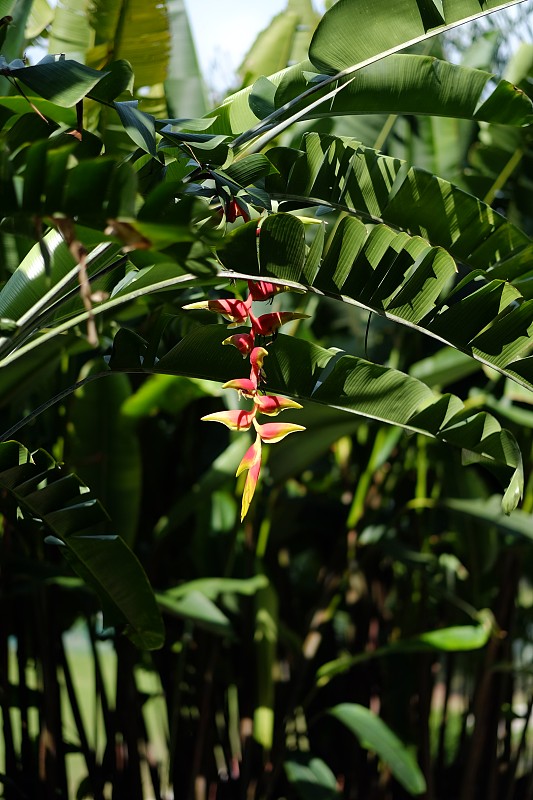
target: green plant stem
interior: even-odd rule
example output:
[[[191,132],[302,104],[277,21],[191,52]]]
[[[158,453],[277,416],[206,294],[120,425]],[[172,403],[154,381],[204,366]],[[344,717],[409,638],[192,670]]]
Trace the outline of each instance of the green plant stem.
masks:
[[[372,149],[380,150],[383,146],[395,123],[398,118],[398,115],[394,114],[389,115],[376,139]]]
[[[512,174],[518,167],[524,155],[524,151],[519,147],[512,155],[499,174],[483,199],[483,202],[489,205],[493,202],[497,194],[503,187]]]
[[[63,643],[62,637],[58,637],[58,643],[59,663],[63,671],[67,693],[76,727],[80,741],[80,747],[84,757],[88,773],[88,777],[90,781],[95,800],[101,800],[101,794],[96,792],[96,765],[95,754],[91,749],[89,743],[76,694],[74,683]]]

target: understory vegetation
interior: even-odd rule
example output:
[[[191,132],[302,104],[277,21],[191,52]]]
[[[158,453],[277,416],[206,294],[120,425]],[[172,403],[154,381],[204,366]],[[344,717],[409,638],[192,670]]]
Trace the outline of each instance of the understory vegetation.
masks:
[[[0,0],[0,794],[7,799],[350,800],[516,800],[533,798],[532,678],[533,450],[533,49],[530,0],[457,0],[331,0],[321,15],[309,0],[291,0],[256,41],[239,70],[240,85],[215,108],[209,108],[183,0]],[[48,54],[30,65],[23,55],[32,44]]]

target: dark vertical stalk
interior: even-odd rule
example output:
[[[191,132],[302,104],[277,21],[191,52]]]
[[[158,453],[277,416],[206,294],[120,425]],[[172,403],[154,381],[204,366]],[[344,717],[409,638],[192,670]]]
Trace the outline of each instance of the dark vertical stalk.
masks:
[[[57,800],[58,792],[64,797],[68,797],[64,745],[62,734],[60,699],[60,688],[57,675],[56,640],[57,633],[54,621],[53,594],[41,588],[36,597],[36,615],[41,656],[41,663],[43,687],[43,702],[41,726],[39,741],[39,775],[46,799]]]
[[[101,792],[96,790],[97,780],[96,760],[95,753],[91,750],[82,717],[71,672],[64,648],[62,638],[58,636],[58,647],[59,663],[62,667],[67,694],[76,726],[80,742],[80,746],[85,759],[89,779],[94,798],[94,800],[101,800],[102,796]]]
[[[113,793],[114,800],[143,800],[139,750],[139,742],[140,738],[137,711],[137,692],[134,675],[135,651],[132,644],[122,637],[116,639],[117,661],[116,706],[117,730],[118,734],[115,745],[117,759],[116,766],[116,781]]]
[[[98,748],[98,728],[97,724],[98,716],[98,704],[100,704],[103,718],[106,738],[106,746],[102,763],[96,777],[94,792],[97,796],[103,794],[103,787],[107,776],[112,773],[115,755],[114,745],[116,728],[114,717],[110,710],[106,692],[93,628],[90,619],[87,623],[93,659],[95,691],[94,695],[95,699],[95,753]]]
[[[10,800],[17,795],[13,795],[13,786],[17,784],[18,772],[18,764],[14,744],[10,712],[10,707],[12,695],[8,677],[8,663],[9,659],[6,605],[6,599],[4,595],[2,605],[2,612],[0,616],[0,705],[2,712],[2,722],[5,758],[5,773],[9,781],[4,785],[5,799]]]
[[[505,800],[511,800],[515,797],[516,785],[516,776],[518,767],[522,754],[526,748],[531,719],[533,714],[533,692],[531,692],[530,697],[525,716],[524,726],[520,738],[516,751],[509,767],[507,788]]]
[[[13,788],[17,784],[19,766],[15,750],[10,712],[12,693],[9,683],[9,647],[8,643],[10,632],[9,622],[11,618],[11,571],[10,567],[12,540],[12,528],[4,519],[3,528],[0,568],[0,706],[2,713],[2,724],[4,739],[5,767],[6,776],[11,781],[5,784],[4,789],[6,800],[14,799]]]
[[[467,758],[465,774],[460,796],[461,800],[470,800],[487,797],[489,793],[488,778],[496,779],[496,751],[500,693],[499,689],[501,676],[494,672],[493,668],[502,651],[502,640],[494,636],[489,642],[486,651],[480,679],[474,702],[475,725]],[[520,570],[516,555],[509,553],[503,567],[500,592],[496,601],[495,616],[498,626],[505,631],[510,630]]]
[[[25,626],[23,616],[18,609],[15,615],[17,627],[17,649],[19,706],[21,726],[21,766],[28,786],[32,786],[32,791],[36,792],[34,777],[36,773],[36,767],[34,753],[29,734],[28,710],[30,706],[30,701],[26,677],[27,656],[26,651],[26,637],[28,633],[27,625]]]
[[[432,765],[431,761],[430,732],[429,720],[430,714],[433,683],[431,678],[432,656],[421,655],[419,669],[419,688],[418,701],[420,744],[420,758],[422,771],[426,780],[427,788],[425,797],[429,800],[433,800],[434,796],[434,787]]]
[[[437,783],[442,781],[445,764],[445,755],[446,735],[448,712],[449,703],[450,699],[454,664],[454,654],[444,654],[443,663],[445,671],[445,681],[441,723],[439,733],[438,745],[435,772]]]
[[[191,774],[191,790],[190,795],[197,800],[198,786],[208,781],[206,759],[211,738],[213,719],[211,711],[213,696],[214,676],[220,650],[219,641],[215,641],[209,646],[203,678],[203,684],[201,692],[201,701],[199,711],[199,722],[194,751]]]

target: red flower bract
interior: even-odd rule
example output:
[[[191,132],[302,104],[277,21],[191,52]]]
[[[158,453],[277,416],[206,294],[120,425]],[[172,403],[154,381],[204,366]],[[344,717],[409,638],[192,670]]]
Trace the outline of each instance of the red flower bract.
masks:
[[[261,281],[253,281],[249,280],[248,284],[250,295],[254,301],[265,301],[271,299],[278,293],[286,291],[287,287],[269,282]]]
[[[241,396],[253,401],[253,407],[250,411],[238,410],[221,411],[203,416],[202,420],[220,422],[233,431],[249,430],[253,424],[257,432],[255,442],[248,450],[240,463],[236,475],[248,470],[242,497],[241,522],[248,511],[260,475],[262,442],[275,443],[292,433],[304,430],[303,426],[287,423],[268,423],[261,425],[257,423],[256,416],[260,414],[275,416],[284,410],[301,408],[300,404],[290,399],[275,395],[265,395],[260,391],[266,380],[263,364],[268,352],[265,347],[255,345],[255,336],[271,337],[280,326],[292,320],[306,318],[307,315],[295,312],[273,312],[256,318],[251,311],[252,300],[266,300],[287,288],[263,281],[249,282],[250,292],[246,300],[230,299],[211,300],[187,305],[185,309],[207,309],[221,314],[231,322],[230,327],[242,324],[249,318],[252,326],[249,333],[237,333],[225,339],[222,344],[232,344],[244,357],[248,356],[251,368],[249,378],[235,378],[224,383],[222,387],[237,390]]]

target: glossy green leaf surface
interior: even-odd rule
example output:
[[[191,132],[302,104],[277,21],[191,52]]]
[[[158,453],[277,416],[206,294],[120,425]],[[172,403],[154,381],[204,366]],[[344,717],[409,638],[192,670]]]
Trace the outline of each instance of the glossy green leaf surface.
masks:
[[[74,396],[68,445],[68,459],[74,470],[101,500],[111,519],[110,530],[119,534],[130,547],[134,546],[137,532],[142,482],[142,461],[138,437],[127,417],[122,414],[122,406],[132,394],[128,376],[119,374],[100,380],[95,380],[80,389]],[[94,408],[105,409],[104,413],[95,415]],[[94,364],[94,371],[98,371],[98,364]]]
[[[93,89],[106,73],[97,71],[72,60],[58,57],[57,59],[49,58],[45,59],[35,66],[25,67],[10,70],[10,75],[19,80],[33,92],[43,98],[59,105],[70,107],[82,100],[85,95]]]
[[[157,593],[157,599],[160,607],[168,613],[189,621],[208,631],[220,635],[234,637],[233,627],[228,617],[220,610],[216,604],[200,591],[192,590],[177,597],[167,593]]]
[[[516,507],[522,493],[523,478],[521,456],[515,440],[509,432],[502,429],[495,418],[483,412],[469,412],[458,398],[452,395],[436,396],[425,384],[396,370],[380,366],[341,352],[336,354],[303,340],[279,335],[264,367],[267,375],[266,390],[300,399],[315,401],[339,409],[427,434],[472,451],[485,458],[506,466],[511,479],[502,505],[507,513]],[[246,365],[234,349],[218,347],[227,333],[216,326],[207,326],[191,333],[157,363],[157,371],[207,378],[224,382],[235,377],[247,377]]]
[[[330,714],[350,730],[357,738],[363,747],[375,751],[382,761],[388,766],[399,783],[412,795],[420,795],[426,791],[426,782],[413,754],[383,721],[368,709],[360,705],[349,703],[342,703],[329,710]]]
[[[223,264],[238,274],[270,275],[280,280],[294,281],[317,292],[361,305],[389,318],[413,326],[487,364],[531,388],[533,375],[528,358],[533,327],[533,301],[524,299],[518,289],[504,279],[528,270],[533,252],[533,240],[478,199],[443,180],[346,139],[309,134],[305,139],[305,155],[297,156],[281,148],[268,152],[279,173],[266,179],[273,196],[293,200],[295,204],[325,204],[353,215],[342,219],[322,247],[310,245],[303,268],[299,256],[286,252],[282,265],[257,261],[255,238],[246,234],[252,223],[227,237],[218,251]],[[453,257],[473,271],[456,284],[457,266]],[[285,225],[283,214],[269,217],[269,231]],[[263,241],[259,235],[259,260]],[[371,228],[363,221],[374,220]]]
[[[533,107],[528,97],[509,82],[497,79],[488,72],[454,64],[429,56],[399,54],[390,56],[359,71],[349,79],[341,79],[338,85],[343,87],[332,100],[312,110],[308,118],[321,118],[347,114],[416,114],[489,121],[509,125],[527,125],[533,120]],[[304,63],[293,67],[284,74],[275,94],[275,104],[278,108],[308,89],[311,65]],[[313,100],[321,96],[319,92]]]
[[[115,535],[102,535],[90,531],[107,517],[102,507],[75,475],[65,473],[44,450],[31,454],[18,442],[11,441],[0,444],[0,485],[11,494],[24,513],[37,522],[41,521],[61,545],[61,549],[70,564],[97,593],[106,611],[111,614],[112,623],[126,624],[129,637],[141,648],[154,649],[162,646],[164,639],[164,629],[149,582],[139,561],[121,538]]]
[[[334,800],[341,797],[337,789],[337,784],[335,776],[325,762],[318,758],[306,753],[298,753],[284,762],[284,768],[288,779],[300,798],[304,800]]]
[[[373,651],[352,656],[344,656],[332,661],[324,663],[317,671],[317,685],[323,686],[336,676],[342,674],[356,666],[374,658],[380,658],[409,653],[438,651],[449,652],[467,652],[480,649],[486,645],[491,635],[491,626],[488,620],[478,625],[462,625],[428,631],[416,636],[381,647]],[[505,519],[509,518],[501,515]]]
[[[531,100],[508,81],[499,80],[495,81],[490,73],[446,62],[433,57],[401,54],[387,57],[378,63],[361,69],[353,76],[338,80],[339,91],[333,98],[312,108],[307,107],[330,91],[329,86],[316,92],[310,99],[296,104],[281,118],[301,109],[306,109],[302,119],[328,118],[333,115],[404,114],[433,115],[501,122],[507,125],[525,125],[532,117]],[[261,89],[259,83],[229,96],[212,114],[217,117],[212,130],[222,133],[241,133],[256,124],[258,119],[292,101],[312,86],[310,79],[320,80],[311,63],[303,62],[270,75],[262,90],[263,95],[269,85],[268,102],[258,103],[255,96]]]
[[[309,49],[309,57],[319,71],[332,74],[400,49],[408,45],[425,39],[449,27],[498,9],[517,4],[520,0],[502,3],[497,0],[450,0],[443,5],[423,0],[395,0],[393,5],[383,3],[378,5],[372,0],[339,0],[324,16],[317,27]]]

